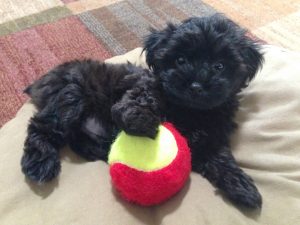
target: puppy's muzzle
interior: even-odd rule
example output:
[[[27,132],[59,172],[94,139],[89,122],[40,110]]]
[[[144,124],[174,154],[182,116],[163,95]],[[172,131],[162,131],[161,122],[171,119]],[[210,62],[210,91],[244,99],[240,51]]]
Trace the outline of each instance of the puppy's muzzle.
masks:
[[[201,84],[197,82],[193,82],[190,87],[193,92],[196,93],[201,93],[203,90],[203,88]]]

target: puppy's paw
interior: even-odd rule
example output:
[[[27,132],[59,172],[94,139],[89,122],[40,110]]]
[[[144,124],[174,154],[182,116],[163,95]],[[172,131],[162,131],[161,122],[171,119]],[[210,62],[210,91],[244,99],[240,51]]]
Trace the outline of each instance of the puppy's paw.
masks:
[[[262,198],[258,190],[254,184],[253,181],[247,174],[243,173],[239,173],[223,179],[223,184],[219,184],[226,193],[227,197],[235,203],[246,207],[255,209],[257,208],[261,208],[262,204]]]
[[[49,148],[53,148],[53,147],[49,145],[47,146],[43,146],[47,148],[48,149],[37,149],[31,148],[28,146],[25,147],[25,151],[22,157],[21,162],[22,172],[31,180],[40,183],[48,182],[54,178],[59,174],[61,167],[58,154],[55,150],[55,149],[50,150]]]
[[[142,107],[147,107],[150,111],[151,109],[154,113],[158,113],[159,109],[159,105],[157,101],[153,96],[149,95],[148,95],[145,93],[141,93],[141,95],[136,98],[136,101],[138,105]]]
[[[115,104],[112,108],[112,115],[113,119],[121,129],[122,129],[127,133],[131,135],[140,136],[144,136],[152,138],[156,138],[155,137],[158,131],[158,127],[160,122],[160,118],[151,112],[149,109],[137,106],[127,107],[129,108],[123,108],[119,106],[121,105]]]
[[[129,134],[139,136],[146,136],[154,139],[158,131],[159,122],[159,118],[147,110],[141,110],[138,108],[133,108],[127,112],[125,113],[128,114],[124,116],[124,131]]]

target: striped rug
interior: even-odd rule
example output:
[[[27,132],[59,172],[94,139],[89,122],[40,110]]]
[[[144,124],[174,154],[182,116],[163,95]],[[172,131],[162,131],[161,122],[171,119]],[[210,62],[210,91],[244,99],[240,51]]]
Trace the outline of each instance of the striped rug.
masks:
[[[28,1],[14,0],[0,0],[0,126],[12,118],[27,98],[22,92],[25,86],[59,63],[76,58],[91,58],[103,60],[112,56],[124,53],[141,45],[143,37],[148,34],[148,27],[162,28],[169,21],[177,23],[188,17],[209,15],[221,11],[243,26],[247,27],[252,34],[269,43],[300,51],[300,0],[254,0],[250,1],[236,0],[131,0],[124,1],[116,0],[35,0]]]

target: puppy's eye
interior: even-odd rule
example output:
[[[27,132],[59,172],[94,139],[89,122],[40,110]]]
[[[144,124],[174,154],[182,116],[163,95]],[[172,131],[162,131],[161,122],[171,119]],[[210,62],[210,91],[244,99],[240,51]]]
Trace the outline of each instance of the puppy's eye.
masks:
[[[224,64],[219,62],[217,64],[216,62],[213,66],[214,70],[218,71],[222,71],[224,68]]]
[[[184,64],[186,61],[187,60],[183,57],[180,57],[176,59],[176,62],[180,65]]]

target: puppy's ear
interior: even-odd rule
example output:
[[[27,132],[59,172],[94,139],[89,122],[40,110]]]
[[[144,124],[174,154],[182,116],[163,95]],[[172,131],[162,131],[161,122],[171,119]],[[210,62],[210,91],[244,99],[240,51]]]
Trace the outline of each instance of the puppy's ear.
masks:
[[[146,61],[149,67],[153,69],[156,69],[158,65],[159,60],[163,58],[163,54],[165,51],[165,46],[164,45],[172,34],[176,27],[174,24],[169,23],[166,28],[160,31],[156,30],[152,28],[150,30],[151,33],[145,38],[144,43],[144,51],[146,51]]]
[[[264,60],[263,55],[261,52],[260,45],[254,41],[250,39],[248,39],[246,45],[243,45],[245,46],[241,48],[240,53],[243,59],[245,65],[246,75],[244,82],[244,85],[247,86],[249,82],[253,79],[255,75],[262,66]]]

